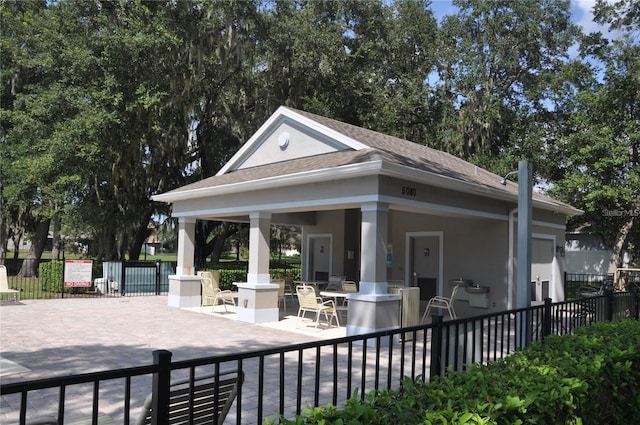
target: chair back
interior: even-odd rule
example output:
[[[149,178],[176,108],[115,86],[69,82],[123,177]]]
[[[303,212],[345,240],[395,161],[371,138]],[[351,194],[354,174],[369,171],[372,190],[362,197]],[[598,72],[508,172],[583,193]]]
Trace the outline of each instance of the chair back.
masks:
[[[278,297],[284,297],[285,293],[286,283],[285,284],[285,279],[272,279],[270,283],[279,285],[278,292]]]
[[[326,289],[327,290],[329,291],[342,290],[342,282],[345,278],[345,276],[343,276],[333,275],[329,277],[329,282]]]
[[[453,288],[451,296],[449,300],[449,301],[452,305],[454,301],[458,291],[460,285],[455,285]]]
[[[219,271],[215,270],[208,270],[206,271],[199,271],[197,272],[198,276],[209,279],[210,282],[212,286],[212,288],[217,289],[221,289],[219,288],[220,282],[220,275]]]
[[[358,291],[357,284],[353,281],[343,281],[342,284],[342,289],[344,292],[351,293],[357,293]]]
[[[7,270],[5,265],[0,265],[0,290],[4,291],[8,291],[9,290],[8,283]]]
[[[196,377],[193,382],[187,379],[171,383],[168,418],[157,418],[164,423],[171,424],[185,424],[189,419],[189,412],[193,412],[193,423],[202,423],[215,424],[214,419],[217,413],[218,425],[223,423],[237,395],[239,387],[243,385],[244,373],[239,371],[222,372],[219,376],[212,374]],[[143,410],[138,418],[137,425],[147,425],[152,423],[153,409],[152,410],[153,400],[151,393],[144,402]]]
[[[316,309],[319,305],[315,290],[312,286],[297,286],[296,291],[298,298],[299,304],[301,308]]]
[[[211,279],[206,277],[201,277],[202,293],[203,297],[215,297],[216,293]]]

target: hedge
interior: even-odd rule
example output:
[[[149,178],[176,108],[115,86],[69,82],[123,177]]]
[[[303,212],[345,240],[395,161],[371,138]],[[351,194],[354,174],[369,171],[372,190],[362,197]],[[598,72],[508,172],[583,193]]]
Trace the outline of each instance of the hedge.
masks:
[[[247,279],[247,274],[246,269],[216,269],[220,274],[220,285],[221,289],[233,289],[233,283],[238,282],[245,282]],[[274,269],[270,269],[270,275],[274,278],[280,278],[285,276],[289,276],[294,280],[300,280],[300,268],[276,268]]]
[[[40,283],[42,291],[56,292],[60,292],[63,284],[63,279],[64,263],[55,261],[56,262],[42,262],[39,264],[38,273]]]
[[[280,418],[281,424],[337,424],[519,424],[625,424],[636,423],[640,417],[640,322],[631,320],[616,322],[599,323],[577,330],[574,335],[552,336],[504,359],[484,365],[474,365],[465,373],[453,373],[426,383],[420,378],[413,380],[405,378],[399,390],[383,390],[370,392],[362,402],[356,393],[341,410],[331,405],[306,409],[303,415],[291,420]]]

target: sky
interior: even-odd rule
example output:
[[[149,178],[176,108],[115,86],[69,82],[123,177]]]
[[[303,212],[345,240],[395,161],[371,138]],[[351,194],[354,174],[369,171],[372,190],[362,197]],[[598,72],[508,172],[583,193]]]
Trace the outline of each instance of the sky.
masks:
[[[596,0],[572,0],[570,1],[574,24],[581,25],[585,33],[600,31],[604,34],[608,32],[606,28],[600,26],[592,21],[592,10]],[[439,22],[443,16],[447,15],[454,14],[456,9],[452,4],[452,0],[432,0],[432,8]]]

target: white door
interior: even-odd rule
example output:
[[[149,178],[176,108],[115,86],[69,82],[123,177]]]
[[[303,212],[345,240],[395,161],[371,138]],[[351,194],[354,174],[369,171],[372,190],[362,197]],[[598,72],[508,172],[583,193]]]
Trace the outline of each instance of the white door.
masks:
[[[309,272],[307,277],[309,280],[328,281],[331,269],[331,237],[324,235],[322,236],[310,236],[309,241],[309,259],[308,264],[310,265]]]
[[[409,237],[409,258],[411,259],[410,268],[412,286],[416,286],[420,288],[420,300],[428,300],[438,294],[442,287],[440,280],[441,270],[441,237],[438,235],[418,235]]]
[[[531,245],[531,302],[541,302],[546,298],[551,296],[551,288],[553,277],[554,239],[532,238]]]

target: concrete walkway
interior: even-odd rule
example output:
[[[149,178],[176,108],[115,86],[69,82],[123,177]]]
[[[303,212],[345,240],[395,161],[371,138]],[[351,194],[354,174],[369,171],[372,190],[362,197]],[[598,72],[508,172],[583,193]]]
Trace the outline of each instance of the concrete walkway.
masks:
[[[216,308],[216,312],[212,314],[211,307],[186,310],[167,307],[167,296],[84,299],[24,300],[17,304],[3,303],[0,308],[0,379],[4,383],[152,364],[152,351],[159,349],[171,350],[175,361],[247,351],[343,336],[346,328],[317,328],[310,326],[310,319],[300,325],[296,324],[297,306],[289,305],[280,322],[259,325],[237,322],[233,313],[225,314],[222,306]],[[17,405],[4,396],[0,408],[0,424],[17,423]],[[57,395],[53,394],[43,405],[57,406]],[[39,407],[29,404],[30,414],[36,414]]]

